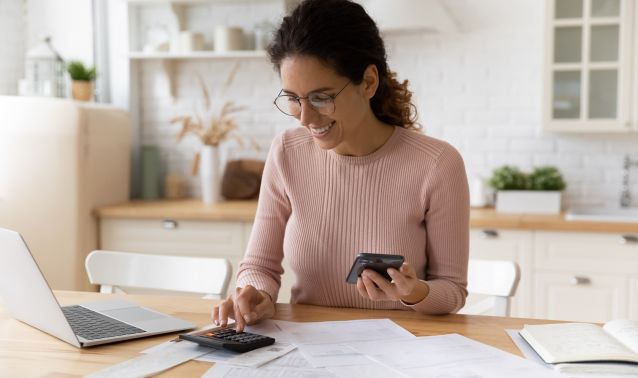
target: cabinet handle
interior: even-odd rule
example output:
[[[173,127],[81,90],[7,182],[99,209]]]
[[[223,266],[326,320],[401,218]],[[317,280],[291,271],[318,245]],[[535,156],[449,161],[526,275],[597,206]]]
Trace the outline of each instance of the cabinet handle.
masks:
[[[178,222],[174,220],[163,220],[162,222],[162,226],[163,228],[168,230],[177,229],[178,227]]]
[[[572,278],[571,276],[570,283],[573,285],[587,285],[591,284],[591,279],[587,277],[581,276],[573,276]]]
[[[489,239],[498,238],[499,236],[499,234],[497,230],[487,229],[480,231],[481,238],[485,239]]]
[[[623,244],[638,244],[638,236],[634,235],[621,235],[621,239],[620,243]]]

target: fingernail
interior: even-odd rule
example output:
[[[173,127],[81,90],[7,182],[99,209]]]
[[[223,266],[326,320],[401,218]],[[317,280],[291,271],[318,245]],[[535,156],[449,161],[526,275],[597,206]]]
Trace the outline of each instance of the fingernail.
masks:
[[[244,320],[247,322],[251,322],[253,318],[252,313],[251,314],[247,314],[244,316]]]
[[[214,320],[214,324],[218,326],[219,326],[219,321],[218,320]]]

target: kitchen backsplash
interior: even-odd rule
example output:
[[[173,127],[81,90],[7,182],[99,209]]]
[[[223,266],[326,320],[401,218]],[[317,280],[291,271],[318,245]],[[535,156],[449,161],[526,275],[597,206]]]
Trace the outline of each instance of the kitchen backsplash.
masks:
[[[436,34],[424,32],[397,33],[385,37],[391,65],[401,78],[409,78],[425,133],[446,140],[458,148],[463,155],[470,178],[489,176],[493,168],[506,163],[515,164],[524,169],[539,165],[551,164],[560,167],[568,183],[563,202],[568,206],[586,204],[618,204],[621,185],[622,155],[629,153],[638,158],[638,135],[580,135],[550,134],[542,132],[542,106],[543,2],[536,0],[483,0],[479,2],[468,0],[448,0],[446,4],[462,29],[460,34]],[[142,115],[144,143],[161,145],[162,157],[170,171],[189,175],[191,159],[199,147],[193,138],[177,144],[174,137],[178,127],[167,122],[171,117],[190,110],[200,94],[193,73],[200,72],[213,92],[215,101],[231,100],[248,108],[238,118],[242,132],[255,137],[266,150],[274,136],[285,128],[297,126],[271,106],[279,87],[279,78],[266,60],[240,60],[240,68],[231,87],[222,98],[218,96],[222,84],[235,63],[231,61],[192,61],[179,63],[176,75],[178,98],[173,104],[162,81],[161,64],[154,62],[145,63],[142,83],[143,109]],[[189,20],[196,29],[208,20],[200,15]],[[638,171],[633,173],[633,197],[638,199]],[[189,179],[191,193],[198,194],[197,179]],[[237,12],[257,17],[256,13],[238,7]]]
[[[17,94],[17,83],[19,79],[23,77],[24,65],[23,57],[25,53],[24,47],[24,43],[26,31],[23,21],[25,10],[25,5],[23,1],[13,0],[6,1],[2,0],[0,3],[0,44],[1,48],[0,57],[0,95],[13,95]]]

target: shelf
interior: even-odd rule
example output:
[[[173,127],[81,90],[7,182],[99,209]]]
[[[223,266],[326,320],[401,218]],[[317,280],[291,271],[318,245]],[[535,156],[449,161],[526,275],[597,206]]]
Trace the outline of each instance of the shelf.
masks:
[[[268,63],[266,51],[261,50],[240,50],[236,51],[221,52],[209,51],[200,51],[184,53],[162,52],[147,53],[145,52],[129,52],[129,62],[142,62],[151,60],[155,60],[161,62],[162,69],[167,81],[169,88],[169,92],[172,98],[176,97],[175,74],[175,65],[179,64],[179,61],[186,60],[199,60],[210,59],[217,60],[258,59]]]
[[[267,57],[266,51],[260,50],[239,50],[237,51],[222,52],[208,51],[201,51],[180,53],[166,52],[155,52],[151,53],[141,52],[129,52],[129,59],[134,60],[151,60],[156,59],[178,60],[201,59],[262,59]]]

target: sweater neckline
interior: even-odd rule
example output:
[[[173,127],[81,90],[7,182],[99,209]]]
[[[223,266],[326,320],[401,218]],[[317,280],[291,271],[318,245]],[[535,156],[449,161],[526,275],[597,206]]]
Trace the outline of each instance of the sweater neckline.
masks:
[[[366,164],[374,161],[380,158],[388,153],[397,142],[399,140],[399,136],[401,132],[402,127],[394,126],[394,130],[390,137],[382,146],[373,152],[367,155],[361,156],[352,156],[342,155],[337,153],[333,150],[328,150],[328,156],[337,161],[341,163],[353,165]]]

